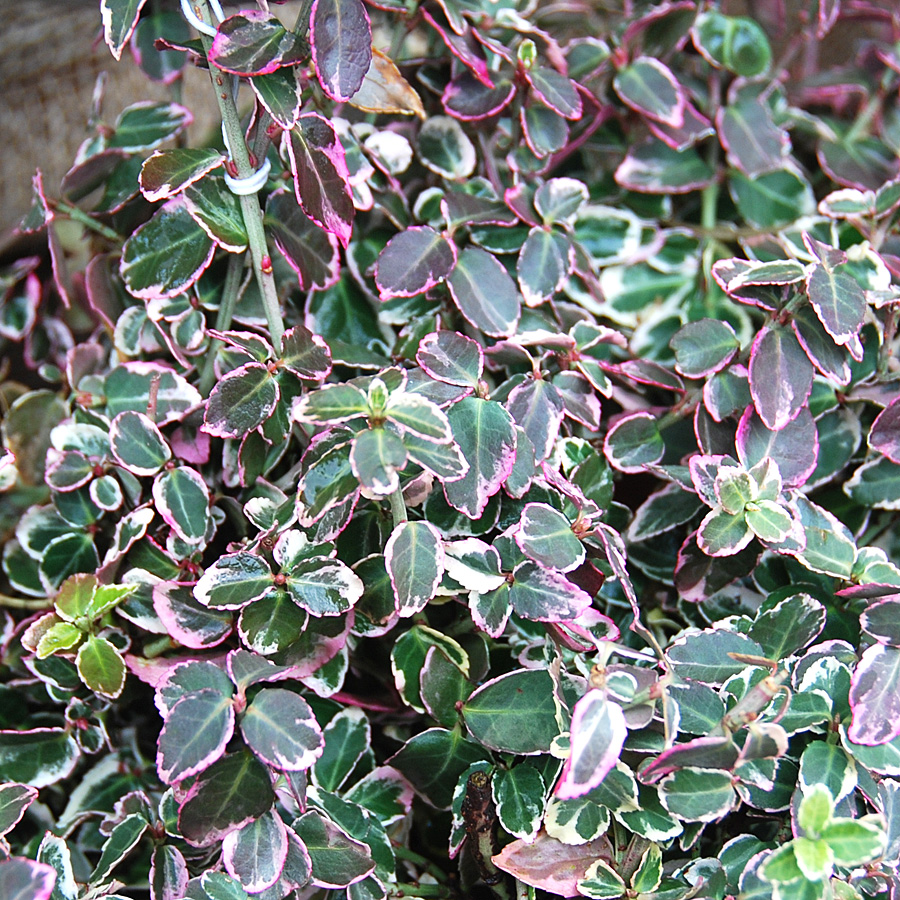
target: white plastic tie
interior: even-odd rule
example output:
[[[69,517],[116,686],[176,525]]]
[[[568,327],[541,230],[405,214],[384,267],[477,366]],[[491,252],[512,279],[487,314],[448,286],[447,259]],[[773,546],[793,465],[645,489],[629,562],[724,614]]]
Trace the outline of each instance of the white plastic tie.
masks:
[[[245,178],[236,178],[230,175],[226,172],[224,176],[226,184],[233,193],[237,195],[249,195],[257,193],[266,183],[271,167],[271,161],[267,158],[259,168],[251,175]]]
[[[181,0],[181,6],[183,14],[189,23],[198,31],[212,37],[217,37],[217,29],[209,25],[197,16],[191,4],[190,0]],[[216,14],[222,11],[220,6]]]

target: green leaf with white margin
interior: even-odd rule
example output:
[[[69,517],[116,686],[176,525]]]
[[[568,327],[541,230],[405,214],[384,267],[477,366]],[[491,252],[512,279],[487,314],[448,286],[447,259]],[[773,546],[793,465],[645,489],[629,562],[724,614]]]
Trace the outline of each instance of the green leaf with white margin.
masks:
[[[242,438],[262,424],[272,415],[280,396],[279,385],[266,365],[256,362],[250,362],[229,372],[217,382],[210,394],[204,412],[203,431],[214,436],[229,438]]]
[[[76,656],[76,665],[79,676],[87,687],[98,695],[111,699],[117,698],[124,687],[126,671],[125,662],[116,647],[109,640],[91,634],[80,647]]]
[[[263,688],[251,701],[240,721],[241,732],[250,748],[263,762],[280,771],[301,771],[309,768],[322,753],[323,743],[322,733],[309,705],[303,698],[289,690],[278,688]]]
[[[866,817],[859,819],[835,819],[822,830],[821,837],[831,848],[836,864],[844,866],[857,866],[869,862],[882,854],[886,841],[886,834],[877,817]]]
[[[503,828],[515,837],[528,841],[536,835],[540,827],[544,809],[545,784],[539,771],[528,763],[522,763],[510,769],[498,771],[492,781],[492,789],[498,817]]]
[[[244,551],[233,554],[225,554],[207,568],[193,589],[195,599],[204,606],[216,609],[238,609],[264,596],[273,589],[273,575],[268,565],[260,556]]]
[[[310,810],[292,823],[292,827],[306,846],[312,863],[312,884],[325,888],[342,888],[361,880],[374,870],[375,865],[368,847],[350,837],[328,818],[315,810]]]
[[[755,535],[747,524],[743,511],[732,514],[720,507],[709,512],[702,521],[697,533],[697,543],[701,550],[709,556],[717,557],[734,555],[748,545]]]
[[[578,567],[584,561],[585,555],[584,545],[573,532],[571,524],[562,513],[543,503],[528,503],[522,511],[518,528],[514,534],[516,543],[526,556],[541,565],[567,572]]]
[[[190,544],[199,543],[205,536],[210,519],[209,510],[210,498],[208,489],[201,475],[195,470],[187,466],[182,466],[177,468],[163,471],[153,481],[152,494],[156,508],[164,520],[182,540]]]
[[[485,334],[492,337],[506,337],[513,334],[520,315],[520,296],[515,283],[502,263],[493,255],[478,247],[466,247],[459,255],[455,266],[446,280],[453,300],[466,320]]]
[[[128,815],[114,826],[103,846],[100,857],[90,879],[91,883],[96,884],[101,883],[106,880],[114,869],[137,844],[150,824],[146,817],[143,813],[133,813]]]
[[[249,900],[249,896],[244,889],[235,879],[223,872],[206,871],[201,878],[201,885],[209,900]]]
[[[547,752],[560,731],[554,681],[546,669],[518,669],[488,681],[471,694],[461,710],[467,728],[474,738],[482,745],[490,749],[524,755],[534,755]]]
[[[647,894],[656,891],[661,882],[663,873],[662,864],[661,850],[658,844],[652,843],[644,852],[637,870],[632,877],[632,889],[640,894]]]
[[[607,831],[610,821],[610,813],[609,809],[592,799],[589,794],[582,797],[565,800],[553,798],[547,804],[544,819],[544,828],[550,835],[563,843],[572,845],[586,843],[599,837]]]
[[[170,708],[158,742],[157,766],[161,779],[167,784],[171,784],[207,769],[223,755],[226,746],[234,731],[235,712],[231,697],[210,689],[204,689],[184,696]]]
[[[14,782],[0,785],[0,837],[6,834],[18,823],[30,804],[37,798],[38,793],[35,788]]]
[[[577,884],[579,894],[598,900],[612,900],[625,894],[627,886],[621,876],[602,860],[597,860],[586,870],[584,878],[580,879]]]
[[[808,881],[821,881],[829,878],[832,872],[834,859],[832,850],[825,841],[799,836],[792,841],[794,857],[798,867]]]
[[[404,702],[420,713],[425,713],[420,694],[420,673],[424,665],[428,651],[433,646],[439,647],[449,660],[459,668],[467,678],[469,674],[469,657],[460,644],[452,638],[425,625],[417,624],[398,637],[391,651],[391,667],[396,688]]]
[[[862,464],[854,472],[850,479],[844,483],[844,491],[857,503],[863,506],[891,510],[900,509],[900,465],[886,457],[880,456]]]
[[[120,272],[129,293],[140,299],[173,297],[187,290],[198,280],[211,262],[216,244],[196,222],[179,197],[169,201],[131,235],[123,245]]]
[[[104,32],[104,39],[115,59],[120,60],[123,49],[130,39],[138,20],[141,10],[146,0],[101,0],[101,16]]]
[[[145,414],[132,411],[124,411],[116,416],[110,425],[110,449],[117,462],[133,474],[140,476],[154,476],[171,458],[171,449],[156,424]]]
[[[690,822],[709,822],[721,818],[737,805],[738,797],[732,786],[732,773],[724,771],[686,767],[662,778],[659,785],[660,798],[665,808],[680,819]]]
[[[107,140],[107,148],[123,150],[127,153],[135,153],[144,150],[150,150],[178,135],[193,119],[191,112],[185,107],[175,103],[144,101],[140,101],[126,107],[119,115],[114,126],[114,132]]]
[[[744,516],[746,524],[758,539],[768,544],[779,544],[790,536],[794,521],[788,511],[777,502],[769,500],[756,500],[747,504],[744,510]]]
[[[732,654],[761,657],[765,656],[763,649],[758,643],[742,634],[722,629],[708,629],[701,632],[690,632],[677,637],[667,649],[666,656],[678,677],[708,684],[720,684],[745,669],[745,664],[735,659]]]
[[[398,436],[384,427],[374,427],[361,432],[353,440],[350,453],[350,465],[361,486],[377,496],[387,496],[399,488],[399,472],[407,465],[407,452]]]
[[[800,758],[800,769],[798,785],[804,797],[811,795],[813,791],[822,788],[826,789],[832,799],[832,805],[852,793],[857,786],[857,768],[853,759],[839,746],[821,741],[813,741],[806,748]]]
[[[625,415],[616,421],[609,430],[604,441],[604,454],[611,465],[620,471],[627,473],[636,473],[644,471],[645,466],[658,463],[666,450],[658,428],[658,417],[642,411]]]
[[[793,501],[793,506],[797,511],[805,536],[806,545],[796,556],[802,564],[813,571],[846,579],[850,577],[857,553],[855,541],[849,529],[834,515],[811,501],[802,494],[798,494]],[[850,487],[852,479],[843,485],[854,496]]]
[[[835,804],[834,798],[826,785],[816,783],[804,785],[801,781],[800,787],[803,792],[797,815],[800,828],[805,832],[815,835],[819,835],[832,818]]]
[[[0,731],[0,782],[17,782],[40,788],[55,783],[71,774],[80,756],[80,751],[74,736],[63,728],[38,728],[22,731],[16,730]]]
[[[451,443],[453,437],[447,417],[437,404],[420,395],[404,392],[394,392],[389,396],[386,412],[386,416],[404,429],[432,442],[439,443]]]
[[[477,159],[474,145],[462,128],[459,122],[448,116],[439,115],[428,118],[419,131],[417,148],[420,157],[425,166],[440,175],[452,180],[467,178],[474,170]]]
[[[142,163],[140,177],[140,189],[147,201],[154,202],[171,198],[214,169],[222,165],[224,158],[219,151],[209,148],[177,148],[156,151]]]
[[[126,410],[145,413],[148,407],[152,390],[156,399],[155,424],[161,426],[180,419],[185,412],[199,405],[203,401],[199,391],[182,376],[162,364],[143,362],[132,362],[116,366],[105,379],[104,388],[106,399],[106,414],[111,418]]]
[[[351,774],[359,761],[369,749],[371,736],[369,721],[363,711],[356,707],[348,707],[339,711],[323,729],[324,749],[315,764],[312,775],[315,783],[325,791],[332,792],[339,790]]]
[[[385,565],[390,577],[395,597],[395,607],[400,617],[408,617],[420,612],[435,595],[444,571],[444,549],[440,534],[434,526],[427,522],[404,522],[394,528],[385,546]]]
[[[64,839],[59,837],[48,831],[42,839],[37,851],[37,861],[51,866],[56,871],[56,881],[51,900],[77,900],[81,892],[75,879],[72,864],[71,853]]]
[[[248,236],[238,196],[228,188],[224,178],[211,175],[199,180],[186,187],[183,195],[187,210],[197,223],[216,244],[228,252],[237,253],[246,250],[248,242]]]
[[[222,861],[227,871],[250,893],[257,894],[274,885],[278,880],[284,867],[288,851],[287,829],[279,815],[272,810],[267,810],[263,815],[226,835],[222,843]]]
[[[295,403],[291,416],[297,421],[303,423],[335,425],[352,419],[369,415],[370,411],[366,393],[354,385],[344,383],[328,385],[306,394]]]

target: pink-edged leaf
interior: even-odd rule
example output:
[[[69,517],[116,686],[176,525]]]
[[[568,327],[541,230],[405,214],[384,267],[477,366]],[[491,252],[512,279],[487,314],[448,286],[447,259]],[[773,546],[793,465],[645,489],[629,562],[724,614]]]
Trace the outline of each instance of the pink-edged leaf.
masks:
[[[571,799],[582,796],[600,784],[618,760],[628,731],[622,707],[608,698],[605,691],[592,689],[576,703],[573,713],[571,727],[571,750],[554,793],[561,799]]]
[[[677,128],[647,118],[647,124],[651,132],[659,139],[676,151],[683,151],[716,132],[709,119],[698,110],[687,98],[684,105],[683,121],[681,126]]]
[[[750,389],[756,409],[764,423],[772,430],[779,430],[796,417],[805,405],[811,389],[814,371],[812,364],[800,345],[792,330],[776,326],[769,326],[760,331],[752,344],[749,366]]]
[[[484,354],[478,343],[456,332],[446,331],[438,331],[425,336],[420,342],[416,355],[416,362],[433,378],[444,383],[467,387],[476,387],[481,376],[484,363]]]
[[[201,475],[190,467],[182,466],[171,470],[166,470],[157,475],[153,483],[152,492],[156,508],[164,520],[181,539],[189,543],[196,543],[204,538],[209,521],[209,508],[210,498],[209,491]]]
[[[554,69],[542,66],[534,66],[525,72],[526,77],[533,91],[547,107],[566,119],[575,120],[581,117],[582,111],[582,101],[574,82]]]
[[[570,521],[559,511],[543,503],[529,503],[523,508],[518,527],[514,534],[515,542],[525,554],[536,563],[565,572],[575,569],[584,561],[585,555],[584,545],[574,533]]]
[[[730,324],[721,320],[705,318],[685,324],[671,339],[670,344],[675,354],[677,371],[689,378],[705,378],[725,367],[735,356],[740,348],[740,342]]]
[[[152,854],[149,880],[150,884],[151,896],[156,900],[177,900],[185,896],[190,878],[186,862],[180,850],[171,844],[163,844],[155,847]]]
[[[335,284],[340,276],[340,261],[338,240],[335,235],[324,230],[309,218],[289,191],[281,190],[270,195],[266,204],[266,225],[275,242],[276,246],[298,277],[299,285],[302,290],[323,290]]]
[[[565,147],[569,139],[570,130],[567,120],[560,114],[539,102],[532,102],[520,108],[520,120],[527,146],[535,157],[542,160]]]
[[[514,580],[509,592],[510,603],[517,614],[532,621],[551,622],[567,621],[577,617],[591,605],[591,596],[567,579],[565,575],[557,570],[545,568],[529,561],[518,565],[514,571]]]
[[[321,86],[328,96],[337,101],[345,101],[351,98],[361,86],[372,59],[372,38],[369,18],[362,0],[315,0],[312,7],[310,26],[310,37],[313,61]]]
[[[466,247],[460,254],[447,282],[452,297],[463,316],[474,326],[491,337],[505,337],[513,334],[520,315],[520,296],[515,284],[503,264],[492,254],[478,247]]]
[[[0,895],[6,900],[51,900],[57,880],[57,873],[51,865],[18,857],[0,860]]]
[[[216,245],[189,213],[182,198],[178,197],[169,201],[129,237],[123,246],[120,271],[129,293],[140,299],[173,297],[189,289],[201,276],[211,262]]]
[[[473,41],[470,30],[467,25],[463,33],[459,34],[442,26],[427,9],[422,8],[422,17],[436,30],[449,50],[484,87],[490,88],[494,86],[486,61],[477,43]]]
[[[461,479],[443,485],[448,504],[472,519],[480,518],[490,498],[498,492],[512,470],[516,456],[516,436],[514,422],[509,412],[499,402],[467,396],[451,407],[448,413],[451,428],[469,468]]]
[[[131,37],[139,18],[141,10],[147,0],[101,0],[101,18],[103,25],[104,39],[113,56],[117,61],[121,59],[122,52]]]
[[[201,649],[218,645],[232,633],[232,619],[229,612],[206,608],[195,600],[189,586],[181,585],[174,582],[160,582],[153,587],[153,604],[154,610],[168,633],[179,645],[193,649]]]
[[[549,456],[557,439],[565,408],[558,390],[549,381],[528,377],[510,392],[506,402],[506,408],[518,425],[522,427],[534,446],[536,460],[540,462]]]
[[[218,33],[209,52],[209,60],[219,68],[238,75],[259,75],[273,72],[281,66],[289,65],[301,59],[303,54],[303,46],[297,35],[285,29],[277,18],[259,10],[247,10],[229,17],[219,24]]]
[[[847,272],[833,268],[821,262],[811,270],[807,280],[807,291],[811,304],[825,329],[837,344],[844,345],[856,338],[863,323],[867,305],[865,293],[859,283]]]
[[[860,624],[861,628],[881,643],[900,648],[900,596],[891,596],[869,605],[860,617]]]
[[[224,159],[221,153],[213,149],[199,149],[180,148],[156,151],[143,162],[140,175],[140,189],[145,198],[152,202],[170,198],[221,165]]]
[[[847,357],[846,348],[836,344],[833,339],[826,331],[817,315],[811,306],[804,306],[794,312],[791,322],[792,327],[799,342],[815,367],[822,375],[841,385],[849,384],[851,377],[851,370]]]
[[[391,580],[397,613],[402,617],[409,617],[421,611],[434,596],[444,572],[444,550],[440,534],[434,526],[426,521],[402,523],[394,528],[385,546],[385,565]]]
[[[748,407],[741,418],[736,437],[736,445],[739,459],[744,467],[749,469],[766,457],[770,457],[776,462],[785,487],[789,488],[802,486],[812,474],[818,461],[819,443],[816,425],[809,410],[805,408],[783,428],[776,431],[767,427],[752,407]]]
[[[896,154],[875,136],[857,138],[851,142],[842,137],[836,140],[820,139],[817,149],[817,158],[821,167],[829,177],[839,185],[856,189],[877,191],[881,186],[897,177],[900,169]]]
[[[498,79],[497,84],[489,87],[484,85],[476,76],[468,71],[464,71],[446,85],[442,97],[442,104],[447,113],[457,119],[464,121],[478,121],[495,115],[508,106],[516,92],[515,84],[509,79]]]
[[[265,688],[258,693],[249,704],[240,724],[241,733],[254,754],[268,765],[281,771],[300,771],[308,769],[322,754],[325,743],[321,730],[309,705],[303,698],[289,690],[281,688]],[[292,669],[288,672],[291,677],[297,677],[298,673]]]
[[[531,842],[518,839],[505,846],[500,853],[492,857],[493,864],[525,884],[547,891],[551,896],[568,898],[582,896],[578,888],[578,882],[583,879],[588,869],[599,859],[613,862],[613,849],[608,837],[604,835],[586,843],[573,845],[565,844],[541,830]]]
[[[658,417],[643,411],[627,414],[616,420],[607,433],[604,443],[604,453],[607,459],[614,468],[627,473],[635,473],[643,471],[645,466],[655,464],[663,457],[665,450],[663,440],[658,428]]]
[[[741,749],[730,736],[705,736],[695,738],[683,743],[678,744],[664,751],[646,767],[640,771],[639,779],[643,784],[654,784],[666,775],[686,766],[709,769],[732,770],[738,761]]]
[[[408,297],[428,290],[449,275],[457,261],[457,254],[455,245],[429,226],[410,227],[391,238],[379,255],[375,270],[375,281],[382,299],[386,300],[395,297]]]
[[[279,399],[280,393],[277,382],[265,365],[254,361],[229,372],[216,384],[209,397],[204,414],[203,431],[214,436],[235,438],[242,437],[262,424],[271,416]]]
[[[235,715],[231,697],[225,696],[213,689],[204,689],[184,696],[170,709],[158,741],[157,768],[161,779],[167,784],[171,784],[203,771],[223,755],[227,744],[234,732]]]
[[[269,809],[262,816],[225,835],[222,846],[222,860],[226,870],[249,893],[258,893],[275,884],[281,873],[286,860],[288,849],[287,829],[280,817]]]
[[[869,746],[880,745],[890,742],[900,734],[900,648],[877,643],[865,650],[852,676],[850,692],[852,719],[848,732],[849,739],[855,743]]]
[[[324,381],[332,369],[330,349],[322,337],[311,332],[303,325],[297,325],[285,331],[283,336],[280,357],[281,366],[300,378],[315,381]]]
[[[775,125],[770,111],[755,91],[748,92],[730,100],[727,106],[720,108],[716,118],[716,123],[719,135],[726,152],[729,163],[750,178],[783,168],[785,156],[790,152],[790,142],[787,132]]]
[[[900,398],[894,400],[880,412],[872,424],[868,437],[868,445],[874,450],[882,454],[895,463],[900,464]]]
[[[520,251],[517,261],[517,276],[520,289],[527,306],[535,307],[549,299],[565,286],[574,265],[575,257],[574,247],[565,234],[549,228],[537,227],[531,230]]]
[[[669,68],[657,59],[646,56],[640,56],[617,73],[614,79],[613,86],[620,99],[628,106],[644,116],[678,129],[683,124],[685,97],[683,89]]]
[[[13,782],[8,782],[0,786],[0,836],[7,834],[20,820],[29,806],[39,796],[36,788],[26,785]]]
[[[615,181],[623,187],[643,193],[660,194],[672,193],[679,194],[699,189],[710,183],[715,173],[708,163],[691,147],[681,150],[675,150],[662,141],[652,140],[632,146],[616,170]]]
[[[311,112],[300,115],[296,126],[289,133],[286,144],[297,200],[310,219],[337,237],[342,246],[346,247],[351,236],[354,209],[345,154],[333,124],[318,113]]]

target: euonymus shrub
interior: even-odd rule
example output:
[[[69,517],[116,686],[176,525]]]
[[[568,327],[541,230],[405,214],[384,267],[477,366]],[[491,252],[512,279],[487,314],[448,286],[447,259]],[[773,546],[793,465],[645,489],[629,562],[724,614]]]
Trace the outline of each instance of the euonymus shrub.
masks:
[[[221,9],[218,4],[102,0],[97,22],[114,57],[127,52],[174,97],[105,114],[99,89],[83,146],[60,186],[34,179],[34,204],[2,266],[2,663],[0,667],[0,895],[8,900],[261,900],[582,896],[607,900],[886,900],[896,894],[900,835],[900,389],[898,381],[900,66],[890,10],[823,2],[786,17],[770,4],[752,21],[713,4],[539,4],[533,0],[315,0],[290,8]],[[224,131],[201,146],[184,138],[192,113],[177,102],[183,70],[207,67]]]

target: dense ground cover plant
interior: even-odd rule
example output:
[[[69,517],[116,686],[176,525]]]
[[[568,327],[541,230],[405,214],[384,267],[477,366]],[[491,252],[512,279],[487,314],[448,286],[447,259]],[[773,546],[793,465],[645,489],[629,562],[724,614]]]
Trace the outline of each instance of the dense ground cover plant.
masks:
[[[510,0],[314,0],[288,23],[277,6],[222,11],[217,4],[101,0],[104,41],[177,90],[182,66],[208,65],[225,142],[189,147],[182,135],[192,113],[178,103],[136,103],[108,121],[99,90],[86,141],[59,190],[34,178],[34,205],[20,232],[41,251],[4,260],[0,312],[4,360],[0,517],[4,531],[0,713],[0,896],[17,900],[476,897],[808,900],[894,897],[900,856],[900,536],[900,384],[897,377],[900,33],[890,8],[826,2],[793,12],[758,3],[755,20],[691,0],[621,9]]]

